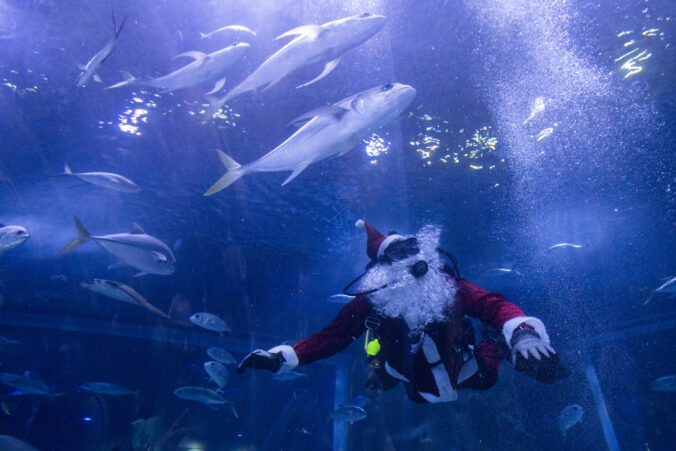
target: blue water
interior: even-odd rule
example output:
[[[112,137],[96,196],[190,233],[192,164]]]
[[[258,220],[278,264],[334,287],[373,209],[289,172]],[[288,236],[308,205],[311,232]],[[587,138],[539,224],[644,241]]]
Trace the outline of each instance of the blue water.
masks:
[[[676,274],[676,209],[674,3],[666,0],[589,2],[489,1],[205,1],[183,2],[0,0],[0,223],[25,226],[32,235],[26,243],[0,256],[0,335],[21,343],[0,347],[0,371],[43,380],[57,396],[10,396],[0,417],[0,435],[12,435],[43,450],[132,450],[132,421],[155,418],[154,449],[268,450],[502,450],[581,449],[668,450],[676,443],[674,393],[650,390],[652,380],[675,373],[674,298],[649,293]],[[251,350],[301,340],[328,324],[342,307],[325,301],[361,272],[367,262],[364,232],[353,227],[360,217],[384,231],[412,234],[428,223],[443,227],[442,245],[459,259],[461,275],[489,290],[496,291],[545,323],[553,345],[572,374],[551,386],[538,383],[503,362],[497,385],[486,392],[461,391],[458,402],[441,405],[414,405],[400,386],[366,403],[367,419],[350,425],[326,420],[335,407],[360,395],[368,372],[360,339],[337,357],[295,369],[308,377],[274,382],[266,372],[231,373],[225,395],[240,416],[174,397],[173,390],[184,385],[213,386],[202,368],[208,346],[224,346],[239,360]],[[299,25],[323,23],[364,12],[386,15],[388,23],[372,38],[345,54],[332,74],[306,88],[295,88],[321,72],[321,64],[299,70],[265,92],[236,97],[215,120],[205,114],[207,85],[166,94],[151,88],[103,89],[123,79],[120,69],[144,78],[164,75],[186,63],[171,57],[191,49],[210,53],[241,39],[253,48],[226,76],[226,93],[286,43],[273,38]],[[295,129],[286,124],[302,113],[392,81],[412,85],[418,94],[402,114],[343,156],[312,164],[287,186],[280,186],[289,173],[252,173],[211,198],[202,195],[224,172],[216,148],[246,164],[281,144]],[[135,223],[176,250],[176,273],[136,277],[134,268],[106,269],[117,260],[91,242],[62,255],[58,251],[75,237],[74,215],[95,235],[125,232]],[[141,308],[92,293],[79,286],[96,278],[115,280],[131,286],[173,319],[166,321]],[[104,81],[77,88],[78,64],[85,64],[113,35],[112,10],[118,24],[128,15],[118,46],[97,72]],[[122,193],[58,175],[66,162],[75,172],[104,171],[125,175],[142,187],[139,194]],[[194,326],[187,318],[198,310],[219,314],[232,329],[223,336]],[[93,381],[116,383],[139,393],[135,396],[115,397],[81,391],[80,384]],[[584,407],[583,419],[562,435],[556,417],[571,403]],[[199,34],[234,24],[250,27],[257,37],[224,33],[202,41]],[[520,273],[495,278],[489,268],[513,268]],[[562,241],[583,246],[578,249],[547,249]],[[1,384],[2,397],[16,390]]]

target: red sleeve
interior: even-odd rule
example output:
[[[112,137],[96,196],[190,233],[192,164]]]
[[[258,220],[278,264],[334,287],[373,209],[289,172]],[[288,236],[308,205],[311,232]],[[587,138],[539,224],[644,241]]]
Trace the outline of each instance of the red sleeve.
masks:
[[[487,325],[501,331],[505,322],[516,317],[525,316],[521,309],[506,299],[501,294],[489,292],[478,286],[462,278],[454,278],[457,288],[456,301],[463,312],[468,314],[473,317],[477,318]]]
[[[365,330],[364,322],[368,311],[368,299],[361,294],[344,306],[332,323],[321,331],[292,345],[298,357],[300,366],[306,364],[329,357],[341,351],[361,335]]]

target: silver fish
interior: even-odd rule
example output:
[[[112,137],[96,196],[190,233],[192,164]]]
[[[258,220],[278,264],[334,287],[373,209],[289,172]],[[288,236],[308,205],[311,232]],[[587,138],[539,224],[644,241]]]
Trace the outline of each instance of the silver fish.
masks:
[[[164,243],[158,239],[145,233],[139,225],[135,223],[130,233],[123,233],[99,236],[92,236],[77,217],[75,217],[75,224],[79,235],[61,250],[61,253],[67,252],[75,247],[88,241],[93,240],[106,251],[119,258],[120,262],[138,269],[142,271],[135,276],[148,274],[171,275],[175,270],[176,259],[170,248]]]
[[[0,224],[0,255],[9,250],[17,247],[24,243],[30,236],[29,232],[23,226],[11,225],[7,226],[3,224]]]
[[[676,391],[676,375],[669,375],[667,376],[661,377],[653,381],[650,385],[651,390],[664,392],[669,391]]]
[[[342,405],[328,416],[336,422],[348,421],[347,422],[351,423],[365,419],[367,415],[366,411],[361,407],[353,405]]]
[[[581,406],[576,404],[572,404],[563,408],[558,417],[558,421],[562,435],[565,437],[567,430],[576,424],[581,422],[584,410]]]
[[[122,72],[126,79],[107,88],[115,88],[127,85],[137,85],[162,89],[164,93],[192,87],[202,84],[215,82],[215,86],[207,95],[212,94],[222,89],[225,83],[225,74],[250,50],[250,45],[245,43],[238,43],[209,54],[196,51],[185,52],[173,58],[186,57],[193,58],[192,62],[164,76],[148,80],[138,79],[126,72]]]
[[[548,251],[551,251],[555,249],[560,249],[567,248],[578,249],[583,247],[583,245],[576,244],[564,242],[562,243],[558,243],[548,248]]]
[[[76,173],[72,172],[68,165],[64,163],[64,172],[60,176],[73,176],[87,183],[127,193],[136,193],[141,190],[139,186],[129,179],[119,174],[104,172],[92,172]]]
[[[225,26],[213,31],[208,33],[204,33],[200,32],[200,39],[210,38],[214,35],[226,31],[231,31],[246,34],[252,37],[256,37],[256,33],[252,30],[245,26],[239,25],[228,25],[230,26]]]
[[[273,374],[271,377],[273,380],[280,381],[288,381],[297,379],[303,377],[307,379],[309,377],[305,374],[293,371],[285,371],[287,372]]]
[[[114,396],[118,396],[133,395],[137,393],[124,387],[115,384],[103,382],[88,382],[81,385],[80,384],[80,388],[87,391],[95,393]]]
[[[203,403],[208,407],[215,410],[227,406],[229,406],[233,414],[237,418],[239,418],[238,414],[233,404],[227,400],[217,391],[211,389],[195,386],[185,386],[179,388],[174,391],[174,394],[181,399],[195,401]]]
[[[127,19],[126,15],[118,29],[115,25],[115,18],[113,14],[113,22],[114,34],[110,41],[98,52],[91,58],[87,64],[83,66],[81,64],[79,67],[82,72],[77,81],[77,87],[82,87],[88,82],[90,78],[94,77],[95,81],[100,81],[100,78],[95,73],[106,60],[110,56],[117,46],[120,33],[124,26]]]
[[[203,366],[210,378],[218,387],[220,389],[226,386],[229,378],[229,373],[224,365],[216,361],[208,361],[203,364]]]
[[[355,296],[351,296],[343,294],[335,294],[328,297],[327,300],[329,303],[344,304],[348,303],[349,302],[355,298]]]
[[[0,373],[0,382],[24,393],[24,394],[41,395],[46,395],[50,394],[50,390],[44,382],[39,380],[29,379],[20,375],[8,373]]]
[[[134,289],[120,282],[102,279],[94,279],[93,284],[88,284],[82,281],[81,286],[92,291],[117,300],[140,306],[166,319],[171,319],[171,317],[150,303]]]
[[[203,328],[217,332],[221,333],[226,331],[230,331],[230,329],[226,323],[221,318],[216,315],[210,313],[204,312],[199,312],[194,314],[190,317],[190,321],[194,324]]]
[[[491,268],[485,271],[484,276],[491,278],[497,278],[506,276],[521,275],[520,271],[508,268],[497,267]]]
[[[284,33],[275,39],[280,39],[291,36],[297,36],[260,65],[254,72],[222,98],[209,98],[211,104],[210,113],[215,113],[227,102],[237,96],[249,91],[258,91],[262,89],[268,89],[290,74],[302,68],[315,64],[325,64],[323,71],[312,80],[299,86],[304,87],[320,80],[329,74],[338,64],[342,55],[366,41],[378,32],[385,25],[386,17],[367,13],[337,20],[320,25],[306,25],[295,28]]]
[[[397,117],[411,102],[417,91],[409,86],[396,83],[378,86],[357,94],[328,107],[319,108],[297,118],[295,122],[309,120],[299,130],[272,151],[252,163],[243,166],[219,150],[219,157],[227,171],[204,195],[209,196],[224,189],[244,175],[259,172],[292,171],[291,175],[283,182],[282,186],[293,180],[309,165],[328,158],[345,154],[357,145],[370,131],[383,125]]]
[[[0,435],[0,449],[6,451],[38,451],[38,449],[29,444],[14,437],[6,435]]]
[[[206,351],[207,355],[214,360],[224,364],[236,364],[237,362],[233,356],[226,350],[219,347],[209,347]]]

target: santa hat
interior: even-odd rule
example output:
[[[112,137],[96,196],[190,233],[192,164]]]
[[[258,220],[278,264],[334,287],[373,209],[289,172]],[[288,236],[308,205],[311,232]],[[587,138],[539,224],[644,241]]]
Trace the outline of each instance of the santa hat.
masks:
[[[367,254],[371,260],[375,260],[383,256],[384,252],[388,245],[395,241],[406,239],[402,236],[397,234],[384,235],[372,225],[360,219],[354,224],[358,228],[365,228],[367,235]]]

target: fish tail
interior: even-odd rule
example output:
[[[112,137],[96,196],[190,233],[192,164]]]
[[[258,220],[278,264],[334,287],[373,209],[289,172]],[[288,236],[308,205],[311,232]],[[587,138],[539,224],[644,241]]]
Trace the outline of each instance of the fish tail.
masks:
[[[91,235],[81,222],[78,217],[74,217],[75,224],[78,234],[77,238],[76,238],[66,245],[61,251],[62,254],[90,240],[91,239]]]
[[[210,196],[226,188],[240,178],[246,173],[245,169],[233,159],[218,149],[218,155],[221,162],[227,170],[226,174],[225,174],[204,193],[204,196]]]
[[[69,167],[65,162],[64,164],[64,172],[60,175],[71,175],[72,173],[71,169]]]
[[[138,83],[137,79],[132,75],[128,72],[121,70],[120,69],[120,73],[123,75],[124,79],[123,81],[119,82],[105,88],[106,89],[111,89],[120,87],[136,83]]]
[[[209,103],[209,106],[206,112],[207,119],[211,119],[225,104],[228,99],[228,95],[222,98],[215,95],[209,95],[205,97]]]

